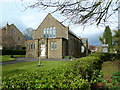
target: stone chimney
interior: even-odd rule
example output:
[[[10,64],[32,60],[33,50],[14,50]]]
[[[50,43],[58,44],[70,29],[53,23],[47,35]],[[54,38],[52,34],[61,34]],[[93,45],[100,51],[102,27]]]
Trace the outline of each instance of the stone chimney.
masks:
[[[9,26],[8,21],[6,25],[6,30],[8,30]]]

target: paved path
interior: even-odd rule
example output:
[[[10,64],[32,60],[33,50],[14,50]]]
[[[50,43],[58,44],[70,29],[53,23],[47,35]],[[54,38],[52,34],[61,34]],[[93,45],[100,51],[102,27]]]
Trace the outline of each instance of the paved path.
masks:
[[[12,61],[8,61],[0,63],[0,65],[12,64],[16,63],[25,62],[38,61],[38,59],[34,58],[16,58],[16,60]],[[41,61],[70,61],[72,59],[41,59]]]

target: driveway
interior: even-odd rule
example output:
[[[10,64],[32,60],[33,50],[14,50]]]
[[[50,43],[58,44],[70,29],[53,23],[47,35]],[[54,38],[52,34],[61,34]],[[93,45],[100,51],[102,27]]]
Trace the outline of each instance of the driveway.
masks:
[[[16,58],[16,60],[12,61],[8,61],[0,63],[0,65],[12,64],[16,63],[25,62],[38,61],[40,61],[36,58]],[[41,59],[41,61],[70,61],[72,59]]]

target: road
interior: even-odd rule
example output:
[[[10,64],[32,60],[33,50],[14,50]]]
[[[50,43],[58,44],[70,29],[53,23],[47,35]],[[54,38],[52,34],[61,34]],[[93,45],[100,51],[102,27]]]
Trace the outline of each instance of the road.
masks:
[[[40,61],[36,58],[16,58],[16,60],[12,61],[8,61],[0,63],[0,65],[12,64],[16,63],[27,62],[36,61]],[[70,61],[72,59],[39,59],[42,61]]]

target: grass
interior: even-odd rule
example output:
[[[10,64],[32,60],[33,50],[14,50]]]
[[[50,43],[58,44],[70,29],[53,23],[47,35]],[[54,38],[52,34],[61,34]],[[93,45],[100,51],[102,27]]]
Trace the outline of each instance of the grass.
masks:
[[[18,57],[25,57],[25,55],[13,55],[13,57],[17,58]]]
[[[120,72],[119,69],[120,71],[120,60],[115,60],[113,61],[108,61],[103,63],[102,67],[102,71],[105,76],[111,77],[113,73],[118,72]]]
[[[39,71],[42,70],[49,70],[56,69],[63,66],[63,67],[67,65],[68,62],[69,64],[69,61],[42,61],[42,65],[44,66],[40,67],[36,67],[37,64],[38,66],[38,61],[32,61],[34,62],[29,62],[17,63],[13,64],[5,65],[2,66],[2,73],[3,77],[6,76],[10,76],[24,73],[25,72]]]
[[[25,55],[13,55],[14,58],[10,58],[10,55],[1,55],[0,58],[1,58],[0,62],[11,61],[15,60],[15,58],[20,57],[25,57]]]
[[[15,60],[15,58],[10,58],[10,55],[4,55],[0,56],[0,58],[2,58],[2,60],[0,60],[0,62],[11,61]]]

